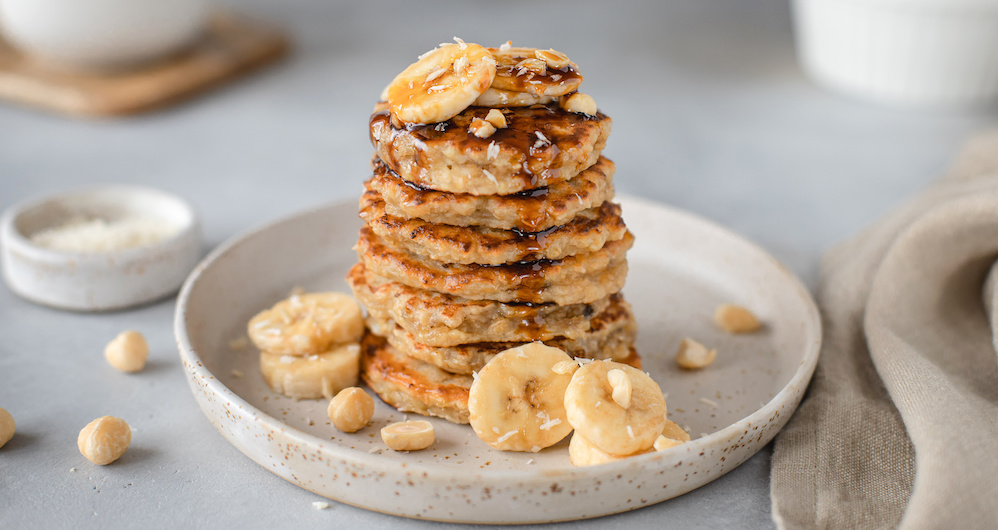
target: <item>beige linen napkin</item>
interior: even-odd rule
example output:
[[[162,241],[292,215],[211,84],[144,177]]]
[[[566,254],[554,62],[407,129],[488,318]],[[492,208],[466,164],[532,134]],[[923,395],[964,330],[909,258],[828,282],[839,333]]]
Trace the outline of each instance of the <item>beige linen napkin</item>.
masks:
[[[998,238],[998,132],[976,138],[968,145],[950,176],[938,182],[895,213],[824,256],[817,297],[823,316],[825,342],[810,390],[793,418],[776,440],[772,463],[771,488],[774,519],[780,528],[998,528],[998,314],[992,311],[998,304],[998,280],[985,281],[989,274],[997,278]]]

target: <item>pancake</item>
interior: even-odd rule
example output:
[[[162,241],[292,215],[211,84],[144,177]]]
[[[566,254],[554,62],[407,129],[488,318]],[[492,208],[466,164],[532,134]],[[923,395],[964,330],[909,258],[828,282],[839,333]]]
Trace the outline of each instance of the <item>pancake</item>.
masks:
[[[456,423],[465,424],[469,422],[467,404],[470,387],[474,376],[446,372],[431,364],[404,355],[388,344],[384,338],[369,333],[361,340],[361,372],[363,380],[383,401],[401,411],[440,417]],[[635,350],[631,347],[630,356],[623,362],[640,368],[640,358]]]
[[[484,118],[491,109],[486,107],[470,107],[448,121],[429,125],[409,125],[401,129],[392,127],[387,105],[379,104],[370,120],[371,139],[380,158],[402,178],[417,185],[440,191],[478,195],[504,195],[516,193],[571,179],[597,161],[611,131],[611,119],[602,113],[592,116],[565,111],[553,104],[502,109],[509,125],[486,138],[480,138],[469,132],[469,125],[476,118]]]
[[[357,298],[375,319],[392,320],[414,335],[419,342],[432,346],[453,346],[466,343],[546,340],[560,336],[578,339],[591,328],[590,319],[606,310],[615,300],[613,296],[602,298],[591,303],[562,306],[547,304],[507,304],[494,301],[470,300],[416,288],[380,277],[369,270],[362,264],[357,264],[348,272],[347,279]]]
[[[421,343],[413,335],[391,320],[383,320],[371,317],[366,321],[372,333],[385,337],[390,345],[398,351],[408,356],[434,365],[448,372],[467,374],[479,370],[496,354],[504,350],[521,345],[528,342],[486,342],[444,347],[429,346]],[[637,329],[636,324],[627,304],[621,300],[592,319],[590,330],[574,339],[558,337],[542,341],[547,345],[560,348],[571,356],[598,359],[607,359],[622,362],[630,357]]]
[[[383,338],[369,333],[362,338],[360,365],[363,380],[383,401],[401,411],[444,418],[455,423],[467,424],[469,415],[467,404],[470,386],[473,380],[472,376],[445,372],[433,365],[403,355],[390,346]]]
[[[457,226],[476,226],[505,230],[516,229],[528,232],[536,232],[569,223],[580,212],[599,206],[614,196],[612,180],[615,169],[613,162],[601,156],[596,163],[570,180],[554,182],[547,186],[509,195],[480,196],[463,193],[447,193],[417,186],[402,179],[377,158],[373,161],[374,175],[365,186],[377,191],[385,202],[385,214],[408,219],[420,219],[433,223]]]
[[[385,203],[377,191],[368,186],[360,201],[360,216],[385,243],[408,252],[446,263],[496,265],[524,261],[535,261],[540,259],[557,260],[573,255],[598,251],[609,241],[622,239],[627,229],[621,217],[620,206],[607,201],[599,207],[583,211],[567,224],[538,232],[528,232],[477,227],[466,227],[432,223],[419,219],[407,219],[388,215],[385,211]]]
[[[493,300],[504,302],[573,304],[588,303],[620,291],[624,283],[627,271],[626,252],[633,243],[633,237],[628,231],[621,240],[609,242],[599,251],[571,256],[561,260],[539,260],[499,266],[444,264],[402,251],[385,244],[368,226],[360,230],[360,237],[356,247],[361,260],[370,271],[378,275],[416,288],[432,290],[474,300]]]

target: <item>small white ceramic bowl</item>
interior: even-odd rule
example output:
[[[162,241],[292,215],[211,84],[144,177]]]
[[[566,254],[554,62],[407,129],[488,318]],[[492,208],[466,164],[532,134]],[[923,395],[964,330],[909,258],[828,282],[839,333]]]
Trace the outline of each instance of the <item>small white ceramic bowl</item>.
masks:
[[[49,62],[72,69],[89,70],[122,69],[163,57],[191,43],[200,33],[206,24],[207,0],[0,0],[0,29],[5,39],[19,49]]]
[[[156,189],[128,186],[101,186],[62,193],[13,205],[0,218],[0,256],[5,282],[14,293],[37,303],[58,308],[83,311],[101,311],[121,309],[153,301],[175,292],[200,257],[201,234],[199,220],[192,207],[179,197]],[[104,252],[71,252],[44,247],[32,241],[32,236],[44,230],[55,228],[82,217],[112,221],[129,216],[151,219],[170,227],[169,234],[154,243]]]

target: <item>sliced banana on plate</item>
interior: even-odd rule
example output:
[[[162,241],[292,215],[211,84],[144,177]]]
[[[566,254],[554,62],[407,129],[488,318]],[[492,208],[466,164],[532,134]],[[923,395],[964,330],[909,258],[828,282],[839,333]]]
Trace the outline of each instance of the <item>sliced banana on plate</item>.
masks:
[[[262,352],[260,358],[260,368],[265,380],[272,390],[295,399],[303,399],[334,398],[341,390],[358,384],[360,347],[357,343],[340,346],[316,355],[300,356],[284,355]]]
[[[414,420],[390,424],[380,430],[382,439],[389,448],[398,451],[411,451],[425,449],[434,443],[435,439],[434,429],[431,423],[424,420]]]
[[[615,455],[604,451],[595,445],[577,432],[573,434],[569,444],[569,455],[570,461],[573,465],[581,467],[602,464],[619,460],[642,454],[651,452],[655,449],[650,448],[644,449],[632,454],[626,455]]]
[[[610,361],[593,361],[582,366],[574,373],[565,394],[565,407],[568,420],[576,432],[604,452],[615,455],[630,455],[651,447],[666,425],[666,403],[659,386],[648,374],[627,365]],[[626,380],[628,399],[623,398],[622,383]],[[609,374],[614,370],[613,382]],[[627,404],[626,409],[618,400]],[[615,389],[617,396],[614,400]]]
[[[471,386],[468,402],[471,425],[481,439],[496,449],[510,451],[537,451],[557,443],[572,431],[565,413],[565,390],[572,378],[569,372],[560,373],[553,370],[554,365],[572,359],[560,349],[547,346],[538,341],[501,352],[489,361],[476,376]]]
[[[392,117],[401,124],[426,124],[446,121],[455,116],[474,103],[491,85],[496,73],[496,60],[490,52],[478,44],[459,42],[455,44],[446,44],[425,54],[396,77],[389,86],[386,93]]]
[[[295,295],[256,315],[248,324],[248,332],[251,339],[258,348],[271,354],[303,356],[325,352],[333,344],[357,342],[363,333],[364,325],[361,309],[353,298],[343,293],[330,292]]]

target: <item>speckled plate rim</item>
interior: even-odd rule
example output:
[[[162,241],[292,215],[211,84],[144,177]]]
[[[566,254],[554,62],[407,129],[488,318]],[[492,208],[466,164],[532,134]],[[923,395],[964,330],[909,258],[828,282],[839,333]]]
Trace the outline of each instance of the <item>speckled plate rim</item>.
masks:
[[[786,423],[799,403],[816,366],[822,339],[821,318],[810,292],[790,270],[755,244],[707,219],[672,207],[629,196],[619,196],[615,199],[625,208],[659,209],[670,215],[682,217],[713,237],[723,238],[764,259],[782,275],[787,287],[794,289],[806,310],[803,320],[807,340],[798,368],[787,384],[766,403],[745,417],[708,435],[679,446],[683,450],[641,455],[599,466],[538,471],[489,471],[488,481],[507,510],[511,505],[497,494],[505,489],[546,488],[554,481],[561,484],[584,483],[606,484],[606,490],[629,476],[653,469],[663,469],[704,454],[711,447],[738,443],[747,438],[752,442],[750,451],[740,451],[732,444],[727,467],[709,479],[690,482],[686,488],[681,484],[666,494],[650,495],[611,509],[598,508],[592,513],[548,513],[497,521],[480,505],[474,508],[482,514],[470,514],[466,517],[443,517],[382,507],[368,498],[351,498],[347,495],[333,495],[288,476],[260,461],[240,441],[229,436],[198,394],[199,385],[208,397],[222,399],[236,409],[233,413],[256,426],[271,433],[281,433],[301,446],[313,450],[375,475],[389,475],[403,472],[410,479],[419,476],[452,485],[463,482],[475,487],[481,487],[480,473],[457,473],[441,478],[441,469],[430,464],[406,463],[400,471],[399,462],[384,456],[335,446],[323,439],[294,428],[258,409],[224,385],[204,364],[190,342],[185,323],[186,308],[189,296],[204,271],[230,250],[264,232],[284,223],[323,211],[356,206],[352,199],[313,208],[265,224],[228,240],[211,252],[194,270],[181,288],[175,311],[175,334],[179,351],[193,391],[204,413],[229,442],[266,469],[301,487],[340,502],[379,512],[421,519],[448,522],[522,524],[577,520],[623,512],[660,502],[681,495],[713,480],[737,467],[769,442]]]

